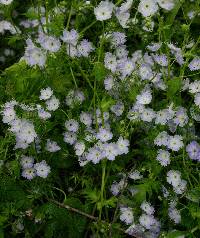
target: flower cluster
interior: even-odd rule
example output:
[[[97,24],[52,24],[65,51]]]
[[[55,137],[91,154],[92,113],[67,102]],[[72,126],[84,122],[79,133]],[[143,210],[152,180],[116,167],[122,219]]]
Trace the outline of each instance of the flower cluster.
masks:
[[[22,156],[20,162],[23,170],[22,173],[22,177],[27,178],[25,179],[31,180],[37,176],[43,178],[47,178],[47,177],[50,172],[50,166],[48,166],[45,160],[38,162],[34,164],[34,158],[29,156]]]

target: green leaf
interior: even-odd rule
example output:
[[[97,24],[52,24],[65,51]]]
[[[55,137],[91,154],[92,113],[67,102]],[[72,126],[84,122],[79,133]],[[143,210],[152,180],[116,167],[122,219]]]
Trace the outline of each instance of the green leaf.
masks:
[[[180,94],[180,90],[181,88],[182,82],[181,78],[174,78],[172,79],[167,82],[168,86],[168,90],[167,95],[169,99],[174,99],[173,97],[177,94]],[[178,98],[179,95],[176,97]],[[176,102],[176,99],[175,100]]]
[[[102,82],[104,79],[107,73],[105,68],[103,64],[104,63],[98,62],[97,61],[94,65],[93,72],[94,75],[96,80],[98,81],[96,82]]]
[[[167,238],[177,238],[185,235],[186,233],[182,231],[171,231],[173,232],[169,232],[166,237]]]

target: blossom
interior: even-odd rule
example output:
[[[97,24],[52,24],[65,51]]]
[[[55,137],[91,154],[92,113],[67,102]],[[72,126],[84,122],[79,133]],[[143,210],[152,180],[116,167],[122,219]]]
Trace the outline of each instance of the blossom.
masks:
[[[126,41],[126,35],[124,33],[120,32],[113,32],[111,36],[111,42],[112,46],[117,47],[124,44]]]
[[[147,46],[147,50],[148,49],[154,52],[159,50],[162,44],[160,43],[151,43],[151,44]]]
[[[143,178],[143,174],[142,176],[138,170],[134,170],[133,172],[129,173],[129,178],[134,180],[138,180],[142,178]]]
[[[133,222],[134,218],[132,210],[130,207],[121,207],[120,210],[120,220],[124,222],[125,222],[126,225],[134,223]]]
[[[77,135],[75,133],[71,132],[65,132],[64,135],[64,142],[68,143],[68,144],[72,145],[76,142],[77,138]]]
[[[136,98],[137,102],[140,104],[141,104],[145,105],[150,103],[152,99],[152,95],[150,90],[144,90],[140,93],[142,94],[139,94]]]
[[[158,10],[158,6],[155,0],[141,0],[138,7],[138,11],[145,17],[148,17],[154,15]]]
[[[156,138],[155,137],[154,144],[158,146],[163,146],[161,145],[167,146],[169,142],[169,138],[170,138],[167,132],[165,131],[161,131],[163,132],[160,132]]]
[[[168,210],[168,214],[171,220],[174,221],[175,224],[177,224],[181,222],[181,215],[179,211],[174,207],[170,207]]]
[[[105,67],[110,70],[114,73],[116,71],[117,67],[117,61],[116,56],[111,53],[107,52],[105,55],[104,62]]]
[[[155,113],[153,109],[149,108],[144,108],[144,109],[140,115],[141,120],[147,122],[151,122],[155,117]]]
[[[77,46],[78,56],[88,57],[90,53],[94,50],[94,46],[93,48],[92,43],[85,39],[81,41]]]
[[[42,47],[42,48],[51,52],[56,52],[60,49],[61,45],[60,40],[52,36],[45,35],[43,32],[39,32],[39,36],[37,40],[39,42]]]
[[[30,156],[22,156],[20,162],[21,165],[23,169],[25,169],[32,168],[34,163],[34,158]]]
[[[141,207],[141,208],[146,214],[150,215],[154,214],[155,210],[153,207],[154,206],[150,206],[152,205],[146,201],[143,201],[143,202],[140,207]]]
[[[89,161],[91,161],[95,164],[97,163],[103,158],[102,153],[99,148],[96,148],[92,147],[92,149],[91,147],[86,155],[86,159]]]
[[[142,80],[151,80],[153,77],[153,72],[150,66],[146,64],[142,64],[139,69],[139,73],[138,71],[140,77],[141,77]]]
[[[162,66],[167,66],[168,65],[168,61],[167,56],[163,54],[161,55],[155,54],[153,57],[156,63],[157,63]]]
[[[117,104],[116,104],[112,106],[111,105],[111,110],[115,115],[119,117],[120,116],[121,116],[124,110],[124,104],[121,102],[117,102]]]
[[[173,135],[175,136],[171,136],[170,135],[169,140],[168,148],[174,151],[179,151],[184,145],[182,140],[183,140],[182,136],[178,135]]]
[[[76,142],[74,146],[75,152],[75,153],[77,156],[81,156],[83,154],[85,150],[85,146],[84,142],[83,142],[79,141],[81,142]]]
[[[77,121],[73,119],[69,119],[71,120],[67,120],[65,123],[65,127],[66,127],[68,131],[73,132],[77,132],[79,128],[79,125]]]
[[[121,136],[120,136],[116,144],[118,149],[118,153],[119,155],[126,154],[129,152],[129,148],[128,148],[130,144],[130,142],[126,139],[125,139]]]
[[[189,64],[188,66],[191,71],[200,70],[200,58],[199,57],[195,57]]]
[[[40,93],[40,98],[39,96],[40,100],[46,100],[50,98],[53,94],[53,89],[52,91],[50,87],[48,87],[46,88],[41,90]]]
[[[195,105],[199,107],[200,107],[200,93],[197,93],[195,96],[194,101]]]
[[[22,177],[27,178],[25,179],[31,180],[36,176],[35,169],[33,168],[25,168],[22,172]]]
[[[58,99],[54,96],[53,96],[45,102],[48,110],[50,111],[54,111],[58,109],[60,103]]]
[[[98,6],[94,8],[94,13],[96,17],[97,20],[102,21],[110,19],[112,17],[112,13],[114,8],[114,4],[112,2],[108,1],[101,1]]]
[[[196,160],[200,161],[200,145],[195,141],[190,142],[186,147],[186,150],[190,158],[190,159],[195,160]]]
[[[102,157],[107,158],[107,159],[112,161],[116,159],[115,158],[118,154],[118,150],[116,149],[118,149],[115,143],[105,143],[103,146],[103,148]]]
[[[162,166],[168,166],[166,165],[170,164],[170,153],[168,151],[160,149],[159,151],[158,149],[158,154],[156,159],[159,161]]]
[[[49,139],[48,138],[46,146],[46,150],[50,152],[56,152],[60,150],[61,150],[60,146],[58,146],[57,142],[53,141],[52,141]]]
[[[114,80],[112,76],[109,76],[105,78],[104,83],[105,89],[108,91],[112,89],[114,85]]]
[[[151,228],[155,223],[156,222],[155,218],[151,215],[146,214],[142,214],[139,218],[139,221],[141,225],[147,229],[151,229]]]
[[[70,44],[74,46],[76,46],[78,41],[79,36],[78,32],[74,29],[73,29],[70,31],[64,30],[63,32],[63,36],[61,37],[62,41],[68,44]]]
[[[35,164],[34,166],[35,172],[36,170],[36,175],[43,178],[47,178],[48,174],[49,174],[51,169],[50,170],[50,166],[48,166],[45,160],[43,160],[40,162]]]
[[[45,120],[50,118],[51,116],[51,114],[43,109],[44,108],[38,108],[38,115],[40,118]]]
[[[112,132],[111,132],[107,129],[101,127],[98,132],[96,136],[96,138],[103,142],[105,142],[111,140],[113,136]]]
[[[198,93],[200,92],[200,81],[196,80],[195,81],[189,84],[189,92],[193,94]]]
[[[25,42],[27,43],[27,47],[25,48],[25,52],[23,58],[26,62],[28,65],[33,66],[37,65],[42,68],[43,67],[45,66],[46,60],[46,52],[43,50],[39,48],[34,45],[31,39],[29,39]]]
[[[180,184],[181,180],[181,173],[179,171],[171,170],[169,172],[168,170],[167,177],[167,182],[173,186],[174,187],[176,187]]]
[[[168,11],[173,9],[175,5],[174,0],[157,0],[157,2],[161,8],[166,9],[164,10],[168,10]]]
[[[8,5],[12,3],[14,1],[12,0],[0,0],[0,4]]]

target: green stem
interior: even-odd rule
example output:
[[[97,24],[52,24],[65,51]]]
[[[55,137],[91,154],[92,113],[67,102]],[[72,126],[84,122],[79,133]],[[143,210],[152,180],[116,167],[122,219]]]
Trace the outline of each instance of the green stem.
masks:
[[[105,186],[105,182],[106,166],[106,160],[103,160],[102,163],[102,176],[101,187],[100,202],[101,203],[99,217],[99,221],[101,221],[102,211],[104,200],[104,194],[105,190],[104,192],[105,188],[104,190]]]
[[[70,68],[71,74],[76,88],[78,88],[77,84],[73,71],[71,67]]]
[[[98,22],[96,21],[93,22],[83,29],[80,33],[80,35],[81,35],[95,24]]]
[[[71,6],[68,18],[67,23],[66,30],[68,30],[71,18],[72,14],[72,6]]]

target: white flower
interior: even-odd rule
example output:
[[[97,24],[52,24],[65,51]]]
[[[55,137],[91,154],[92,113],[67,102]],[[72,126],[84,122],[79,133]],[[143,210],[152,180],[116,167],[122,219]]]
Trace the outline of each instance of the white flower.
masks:
[[[197,80],[189,84],[189,92],[193,94],[198,93],[200,92],[200,81]]]
[[[139,69],[139,76],[140,76],[142,80],[151,80],[153,77],[153,72],[150,66],[146,64],[142,64]]]
[[[79,36],[78,32],[74,29],[73,29],[70,31],[64,30],[63,32],[63,36],[60,38],[64,41],[62,42],[66,42],[68,44],[72,44],[70,45],[76,46],[77,44],[77,43]]]
[[[146,214],[142,214],[139,218],[139,221],[141,225],[147,229],[151,229],[151,228],[155,223],[156,222],[155,218],[151,215]]]
[[[120,208],[120,220],[124,222],[125,222],[126,225],[134,223],[133,222],[134,218],[133,213],[131,208],[129,207],[125,208],[127,207],[124,207]]]
[[[177,194],[183,194],[184,193],[186,189],[187,181],[185,180],[181,180],[179,184],[175,187],[173,187],[174,192]]]
[[[90,127],[92,123],[92,115],[90,113],[86,112],[81,112],[80,116],[80,120],[85,126]]]
[[[32,168],[34,163],[34,158],[29,156],[22,156],[21,159],[20,163],[24,170],[25,169]]]
[[[177,224],[181,222],[181,217],[180,213],[176,208],[172,207],[170,207],[168,211],[168,214],[171,220],[174,221],[175,224]]]
[[[12,3],[14,1],[12,0],[0,0],[0,4],[8,5]]]
[[[66,127],[68,131],[73,132],[77,132],[79,128],[79,125],[77,121],[73,119],[71,119],[65,122],[65,127]]]
[[[58,147],[58,145],[55,141],[51,141],[49,138],[47,141],[46,148],[46,150],[50,152],[56,152],[60,150],[61,149],[59,145]]]
[[[117,117],[121,116],[124,110],[124,104],[123,103],[119,101],[120,102],[116,102],[118,103],[116,104],[112,106],[111,106],[110,110],[117,116],[119,116]]]
[[[114,84],[114,80],[112,76],[109,76],[105,78],[104,83],[105,89],[109,91],[110,90],[113,88]]]
[[[129,178],[134,180],[138,180],[142,178],[143,178],[143,174],[142,176],[138,170],[136,170],[130,173],[129,174]]]
[[[120,24],[123,28],[127,28],[129,27],[127,23],[129,22],[130,14],[129,12],[123,12],[119,10],[119,7],[116,11],[116,17],[118,20]]]
[[[128,140],[123,138],[123,137],[120,136],[116,144],[118,149],[118,153],[119,155],[126,154],[129,152],[129,148],[128,148],[130,144]]]
[[[160,7],[166,10],[172,10],[173,9],[175,4],[174,5],[174,0],[157,0],[158,3]]]
[[[169,172],[168,170],[167,177],[167,182],[173,186],[174,187],[176,187],[180,184],[181,180],[181,173],[179,171],[171,170]]]
[[[195,57],[190,63],[188,66],[191,71],[200,70],[200,57]]]
[[[149,215],[150,215],[154,214],[155,210],[153,207],[154,206],[150,206],[152,205],[146,201],[143,201],[143,202],[140,207],[141,207],[142,210]]]
[[[68,55],[73,58],[78,56],[78,51],[76,47],[70,44],[68,44],[66,45],[66,49],[67,55]]]
[[[116,180],[111,186],[111,191],[114,196],[118,195],[121,190],[126,187],[127,183],[126,183],[125,179],[121,179],[123,180],[119,180],[121,181],[117,183]]]
[[[171,136],[169,137],[169,141],[168,148],[174,151],[179,151],[179,149],[181,149],[184,145],[182,140],[183,140],[182,136],[178,135],[173,135],[175,136]]]
[[[103,157],[108,159],[109,160],[113,161],[118,154],[118,152],[117,147],[115,143],[107,143],[103,145],[103,150],[102,155]]]
[[[117,67],[117,61],[116,56],[111,53],[107,52],[105,55],[104,62],[105,67],[110,70],[114,73],[116,71]]]
[[[25,168],[22,172],[22,177],[27,178],[25,179],[31,180],[36,176],[35,169],[33,168]]]
[[[194,101],[195,105],[199,107],[200,107],[200,93],[197,93],[195,96]]]
[[[97,132],[96,138],[103,142],[104,142],[108,141],[112,139],[113,135],[110,131],[104,128],[100,128],[98,134]]]
[[[137,103],[145,105],[150,103],[152,99],[152,95],[150,90],[143,90],[140,95],[139,95],[136,97]]]
[[[156,138],[155,137],[154,144],[158,146],[163,146],[161,145],[167,146],[169,142],[169,136],[167,132],[166,131],[160,132]]]
[[[166,125],[168,121],[168,120],[172,119],[172,115],[170,113],[168,109],[164,109],[159,111],[156,113],[155,125],[156,124]]]
[[[154,52],[159,50],[162,44],[160,43],[151,43],[151,44],[147,46],[147,50],[148,49]]]
[[[145,17],[148,17],[154,15],[158,10],[158,6],[155,0],[141,0],[138,7],[138,11]]]
[[[155,111],[154,113],[153,109],[149,108],[145,108],[140,115],[141,120],[147,122],[151,122],[155,117]]]
[[[157,63],[162,66],[167,66],[168,64],[168,60],[167,56],[163,54],[161,55],[155,54],[157,55],[153,55],[153,57],[156,63]]]
[[[3,123],[9,124],[14,120],[16,119],[16,113],[14,109],[14,107],[5,107],[5,108],[1,113],[3,116],[3,120],[2,118]]]
[[[41,67],[41,68],[44,67],[44,66],[46,62],[46,52],[43,50],[39,48],[34,45],[31,39],[29,39],[25,42],[27,43],[27,47],[26,47],[24,55],[22,59],[24,59],[28,65],[33,66],[37,65]]]
[[[156,159],[159,161],[162,166],[168,166],[166,165],[170,164],[170,153],[167,151],[160,149],[159,151],[158,149],[158,154]]]
[[[76,142],[77,138],[77,135],[75,133],[69,132],[65,132],[64,135],[64,142],[68,143],[68,144],[72,145]]]
[[[39,110],[38,108],[38,114],[39,118],[44,119],[45,120],[50,118],[51,116],[51,114],[43,109],[44,108],[40,108]]]
[[[46,101],[46,105],[48,110],[50,111],[54,111],[58,109],[60,103],[58,99],[54,96],[53,96],[48,100]]]
[[[43,178],[46,178],[50,172],[50,166],[48,166],[45,160],[44,160],[40,162],[35,164],[34,167],[36,171],[36,175]]]
[[[53,94],[53,89],[52,91],[50,87],[45,88],[47,89],[42,89],[40,92],[40,98],[39,96],[40,100],[46,100],[50,98]]]
[[[25,145],[25,144],[29,145],[28,144],[32,143],[37,136],[36,131],[35,133],[34,125],[30,122],[26,120],[21,120],[21,122],[18,121],[18,125],[20,126],[14,129],[18,131],[14,132],[16,136],[16,140],[18,141],[18,146],[21,143]],[[12,128],[11,126],[11,130],[12,132]]]
[[[97,163],[103,158],[102,155],[101,151],[97,148],[92,147],[92,149],[91,147],[86,155],[86,159],[89,161],[91,161],[95,164]]]
[[[114,4],[112,2],[106,1],[101,1],[98,6],[94,8],[94,13],[96,17],[97,20],[102,21],[110,19],[112,17],[113,7],[114,9]]]
[[[82,142],[76,142],[74,146],[75,152],[76,155],[79,156],[80,156],[84,153],[85,149],[85,144]]]

